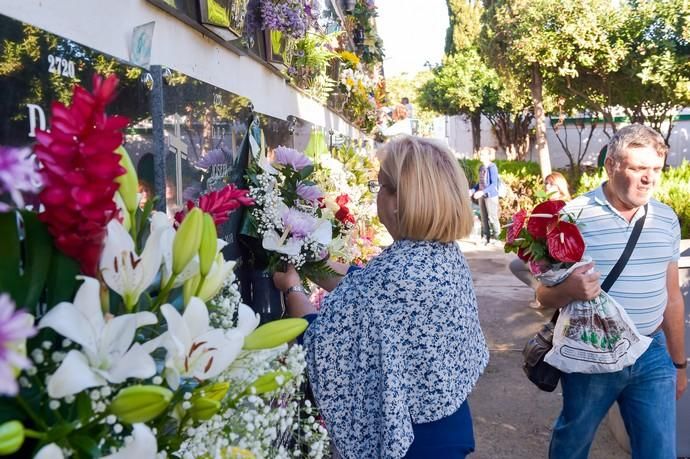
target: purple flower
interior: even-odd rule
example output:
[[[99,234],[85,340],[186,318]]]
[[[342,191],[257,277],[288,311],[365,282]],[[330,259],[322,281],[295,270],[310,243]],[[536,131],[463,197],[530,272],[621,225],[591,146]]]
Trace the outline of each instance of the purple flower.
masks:
[[[214,165],[221,165],[230,163],[231,159],[227,153],[223,149],[219,148],[220,149],[211,150],[203,157],[194,164],[197,168],[204,169],[202,170],[207,171]]]
[[[3,194],[7,193],[17,207],[24,207],[24,201],[21,192],[33,193],[37,193],[40,182],[39,175],[36,169],[36,165],[29,148],[24,148],[4,147],[0,146],[0,198]],[[8,210],[11,207],[4,203],[0,202],[0,212]]]
[[[23,345],[25,339],[35,335],[36,331],[33,325],[33,317],[24,311],[15,311],[15,304],[7,294],[0,294],[0,395],[15,396],[18,392],[18,386],[15,377],[15,370],[26,368],[30,365],[29,361],[19,350]]]
[[[289,229],[291,235],[295,238],[302,239],[311,234],[315,229],[318,223],[315,217],[295,209],[291,208],[287,208],[282,213],[281,218],[285,227]]]
[[[318,186],[314,185],[306,185],[300,182],[297,186],[296,191],[298,196],[304,200],[312,202],[316,201],[324,196],[323,192],[321,190]]]
[[[300,171],[306,167],[312,165],[312,162],[302,153],[294,149],[282,146],[280,146],[275,149],[275,163],[284,166],[291,166],[295,171]]]

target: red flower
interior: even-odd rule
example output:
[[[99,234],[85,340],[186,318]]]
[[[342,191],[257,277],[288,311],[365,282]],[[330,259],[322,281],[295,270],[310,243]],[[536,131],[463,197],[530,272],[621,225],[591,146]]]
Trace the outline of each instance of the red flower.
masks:
[[[527,249],[525,248],[519,248],[517,254],[517,255],[521,260],[525,262],[529,262],[530,258],[530,256],[527,252]]]
[[[565,206],[565,202],[560,200],[555,200],[553,201],[546,201],[536,206],[533,210],[530,217],[527,222],[527,230],[532,237],[536,239],[542,239],[547,237],[547,227],[557,221],[561,209]]]
[[[336,203],[337,204],[342,207],[346,206],[350,201],[349,197],[347,194],[343,194],[339,196],[338,196],[335,201]]]
[[[518,237],[524,225],[526,218],[527,214],[525,210],[521,210],[514,214],[512,222],[506,234],[506,243],[513,244]]]
[[[118,78],[112,74],[106,79],[94,74],[92,94],[80,86],[74,86],[72,102],[69,107],[54,101],[52,107],[51,131],[37,131],[35,152],[43,166],[41,174],[45,186],[39,197],[45,209],[38,217],[46,224],[59,249],[80,262],[82,272],[90,276],[95,276],[108,222],[116,216],[117,210],[113,197],[119,186],[114,180],[127,171],[119,165],[120,156],[114,150],[123,143],[122,129],[130,122],[126,117],[105,115],[105,106],[114,99]]]
[[[547,246],[550,256],[558,261],[565,262],[580,262],[585,249],[585,244],[580,232],[576,225],[567,222],[559,221],[550,227],[547,237]]]
[[[254,200],[248,196],[249,190],[241,189],[236,188],[232,183],[219,190],[208,193],[200,197],[198,207],[213,217],[215,225],[218,226],[227,221],[230,214],[241,206],[249,206],[254,205]],[[196,206],[192,201],[188,201],[186,205],[186,210],[179,211],[175,215],[175,219],[178,226],[181,223],[187,212]]]
[[[335,218],[341,222],[341,223],[346,224],[355,225],[356,221],[353,214],[349,210],[346,206],[341,206],[340,210],[335,214]]]

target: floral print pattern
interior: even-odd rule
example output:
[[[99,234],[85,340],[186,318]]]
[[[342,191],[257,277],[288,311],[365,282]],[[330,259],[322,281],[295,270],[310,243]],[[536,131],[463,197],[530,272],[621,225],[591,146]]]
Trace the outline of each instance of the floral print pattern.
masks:
[[[402,458],[413,441],[413,424],[435,421],[453,414],[465,400],[488,362],[489,353],[478,319],[477,303],[468,266],[457,244],[428,241],[398,240],[361,270],[348,274],[325,300],[319,315],[306,332],[307,363],[314,394],[339,452],[344,459],[379,458]]]

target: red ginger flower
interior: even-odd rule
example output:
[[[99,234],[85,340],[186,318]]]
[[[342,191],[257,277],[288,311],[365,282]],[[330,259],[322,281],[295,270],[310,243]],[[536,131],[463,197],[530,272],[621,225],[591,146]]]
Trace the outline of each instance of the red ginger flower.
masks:
[[[114,150],[123,143],[122,129],[130,122],[126,117],[105,115],[105,106],[114,99],[118,78],[112,74],[106,79],[94,74],[92,94],[80,86],[74,86],[72,102],[69,107],[54,101],[51,107],[52,116],[50,132],[37,130],[35,152],[44,167],[40,172],[45,186],[39,197],[45,209],[38,217],[48,226],[58,249],[79,261],[83,273],[95,277],[108,222],[116,216],[117,210],[113,197],[119,186],[114,180],[127,171],[119,165],[120,157]]]
[[[538,205],[533,209],[530,217],[527,223],[527,231],[534,239],[543,239],[547,237],[547,227],[558,221],[559,213],[564,206],[565,208],[565,202],[561,200],[554,200],[552,201],[546,201]]]
[[[200,197],[198,207],[213,217],[214,222],[217,227],[228,220],[230,213],[242,206],[249,206],[254,205],[254,200],[248,196],[249,190],[236,188],[232,183],[219,190],[208,193]],[[194,208],[195,204],[191,200],[186,202],[186,209],[180,211],[175,214],[176,226],[180,224],[186,215],[188,211]]]

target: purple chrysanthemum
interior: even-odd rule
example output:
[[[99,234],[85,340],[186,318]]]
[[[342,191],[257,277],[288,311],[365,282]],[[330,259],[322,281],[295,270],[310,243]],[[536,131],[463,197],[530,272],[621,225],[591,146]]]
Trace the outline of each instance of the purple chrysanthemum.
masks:
[[[30,364],[27,358],[18,351],[25,339],[35,335],[36,331],[33,325],[33,318],[24,311],[15,311],[15,304],[7,294],[0,294],[0,395],[15,396],[18,392],[18,385],[15,378],[15,370],[27,368]]]
[[[315,229],[317,225],[317,220],[313,216],[292,208],[287,208],[281,216],[285,228],[289,228],[290,234],[295,238],[302,239],[311,234]]]
[[[212,166],[217,165],[227,164],[231,162],[230,155],[225,152],[222,148],[218,148],[210,151],[202,158],[195,162],[195,167],[208,171]]]
[[[321,190],[318,186],[314,185],[306,185],[302,183],[299,183],[296,189],[297,195],[304,200],[312,202],[316,201],[324,196],[323,192]]]
[[[306,167],[312,165],[312,162],[302,153],[294,149],[282,146],[280,146],[275,149],[275,163],[284,166],[289,166],[298,171],[300,171]]]
[[[11,199],[17,207],[24,207],[24,201],[21,192],[32,193],[37,193],[40,182],[39,174],[36,169],[36,165],[29,148],[22,148],[6,147],[0,146],[0,197],[5,193],[9,194]],[[8,210],[10,206],[5,203],[0,202],[0,211]]]

